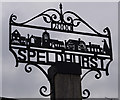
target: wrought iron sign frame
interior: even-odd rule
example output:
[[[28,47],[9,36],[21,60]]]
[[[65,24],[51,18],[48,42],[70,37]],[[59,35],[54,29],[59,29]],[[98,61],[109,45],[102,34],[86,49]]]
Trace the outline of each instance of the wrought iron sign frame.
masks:
[[[32,67],[29,65],[35,66],[39,69],[41,70],[48,80],[50,82],[51,92],[50,94],[45,94],[44,92],[48,91],[46,86],[42,86],[40,89],[40,94],[44,96],[49,96],[53,93],[54,95],[54,84],[51,78],[52,77],[57,73],[52,73],[52,75],[50,74],[48,69],[48,74],[41,66],[41,64],[46,65],[51,65],[53,69],[53,67],[58,66],[57,70],[54,70],[54,72],[58,71],[60,73],[65,73],[63,74],[69,73],[76,74],[82,75],[81,80],[82,81],[85,76],[90,72],[92,71],[96,71],[97,73],[95,76],[96,80],[102,77],[101,71],[107,72],[106,73],[107,77],[109,74],[109,70],[108,72],[109,65],[113,59],[112,50],[112,46],[110,29],[107,26],[103,31],[104,34],[100,33],[93,28],[80,17],[75,13],[71,11],[67,11],[63,13],[62,9],[62,5],[60,2],[60,11],[59,11],[55,9],[48,9],[44,11],[36,16],[26,21],[21,23],[17,23],[16,20],[17,20],[17,16],[13,14],[10,16],[9,23],[9,49],[12,53],[14,56],[16,60],[16,66],[14,67],[18,67],[19,63],[23,63],[26,64],[25,67],[25,71],[29,73],[32,71]],[[76,40],[68,39],[70,40],[61,41],[53,39],[50,39],[50,35],[47,31],[60,32],[70,34],[76,34],[86,36],[103,38],[103,40],[104,44],[102,48],[99,44],[92,44],[90,41],[88,46],[84,41],[80,39]],[[12,27],[15,27],[14,26],[27,28],[32,29],[44,30],[42,37],[39,37],[32,35],[30,37],[29,33],[27,37],[22,36],[18,30],[16,28],[13,32]],[[50,22],[51,27],[47,27],[34,25],[30,25],[29,23],[38,18],[40,17],[41,18],[42,17],[45,22],[49,24]],[[74,31],[74,28],[79,26],[80,24],[81,23],[82,23],[95,33],[90,33],[84,32]],[[49,61],[49,53],[55,53],[55,61],[53,62]],[[84,99],[89,97],[90,96],[90,92],[87,88],[83,91],[83,95],[88,95],[85,97],[83,97]],[[43,61],[38,60],[41,58],[45,58],[44,56],[40,55],[40,53],[45,53],[46,57],[46,61],[47,62]],[[75,62],[75,56],[77,56],[80,58],[78,59],[82,61],[82,64],[78,63]],[[100,68],[96,62],[99,58],[101,64]],[[37,60],[35,61],[31,61],[30,58],[36,57],[34,56],[38,57],[36,58]],[[109,60],[106,65],[105,67],[104,65],[104,60]],[[70,16],[64,17],[68,14],[76,16],[74,18]],[[82,74],[83,69],[88,70],[83,75]],[[88,63],[88,60],[93,63],[89,67]],[[61,58],[61,61],[59,61],[58,56],[62,57]],[[68,65],[72,67],[69,68],[64,66]],[[31,39],[34,39],[34,43],[31,42]],[[53,12],[50,16],[49,12]],[[63,61],[63,54],[65,58],[64,59]],[[86,63],[87,67],[83,64]],[[69,55],[69,58],[67,58],[67,55]],[[73,67],[74,66],[76,66],[76,69]],[[43,92],[42,89],[46,90]],[[57,13],[58,15],[55,14]]]

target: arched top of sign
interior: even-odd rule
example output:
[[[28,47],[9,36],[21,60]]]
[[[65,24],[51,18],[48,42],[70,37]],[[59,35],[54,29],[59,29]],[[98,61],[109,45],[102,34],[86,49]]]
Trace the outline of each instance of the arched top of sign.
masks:
[[[44,18],[43,19],[46,23],[50,23],[51,25],[51,27],[50,28],[46,28],[42,26],[41,28],[51,30],[57,31],[61,31],[65,32],[65,31],[69,32],[73,32],[74,34],[74,30],[75,32],[75,33],[79,34],[95,36],[107,37],[109,34],[108,30],[109,31],[108,27],[103,30],[104,33],[101,33],[96,30],[92,27],[78,15],[75,13],[71,11],[69,11],[63,12],[62,9],[62,5],[61,2],[59,6],[60,10],[61,11],[59,11],[55,9],[48,9],[39,14],[32,18],[28,20],[21,23],[17,23],[15,20],[17,19],[17,16],[13,14],[11,15],[10,20],[11,24],[24,25],[26,26],[30,24],[29,23],[40,17]],[[94,32],[96,34],[90,33],[85,33],[77,32],[73,29],[75,28],[73,27],[77,27],[81,24],[79,23],[82,23],[87,26],[90,30]],[[40,27],[38,26],[36,26],[36,27]],[[34,26],[35,28],[35,24]]]

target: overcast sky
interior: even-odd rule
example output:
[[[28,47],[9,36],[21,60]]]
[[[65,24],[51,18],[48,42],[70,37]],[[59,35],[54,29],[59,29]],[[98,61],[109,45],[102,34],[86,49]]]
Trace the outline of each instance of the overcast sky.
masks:
[[[59,3],[60,2],[55,2],[57,3],[3,3],[2,16],[3,16],[2,31],[2,73],[2,91],[2,95],[7,97],[26,98],[38,98],[43,97],[38,93],[40,86],[45,85],[49,86],[49,84],[45,77],[37,68],[33,68],[34,70],[30,73],[29,74],[25,72],[24,68],[24,64],[20,64],[18,68],[15,68],[15,59],[11,52],[9,50],[8,45],[8,41],[9,37],[8,28],[9,18],[12,13],[16,14],[18,18],[17,21],[20,22],[25,21],[30,18],[36,15],[49,8],[54,8],[60,10],[58,9]],[[91,92],[91,98],[102,98],[106,97],[113,98],[117,98],[118,96],[118,30],[118,15],[117,3],[62,3],[63,5],[63,11],[70,10],[76,13],[93,27],[97,30],[97,31],[102,32],[105,27],[108,26],[111,30],[113,48],[113,52],[114,58],[113,56],[114,61],[110,64],[110,68],[109,69],[110,75],[106,77],[105,73],[102,74],[102,78],[98,80],[94,79],[95,72],[91,72],[88,76],[86,76],[82,83],[83,90],[84,88],[88,88]],[[84,25],[79,28],[82,30],[87,29]],[[43,66],[46,70],[49,66]],[[37,22],[35,23],[40,24],[38,20]],[[38,19],[41,20],[43,19]]]

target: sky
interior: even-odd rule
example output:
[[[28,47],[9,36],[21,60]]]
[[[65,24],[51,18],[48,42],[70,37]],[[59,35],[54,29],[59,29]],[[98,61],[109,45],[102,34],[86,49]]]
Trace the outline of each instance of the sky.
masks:
[[[21,1],[17,0],[1,0],[1,2],[119,2],[119,0],[73,0],[75,1],[71,0],[65,0],[67,1],[61,0],[19,0]]]
[[[31,18],[36,15],[49,8],[54,8],[60,10],[58,9],[59,3],[60,2],[50,3],[9,3],[5,2],[7,3],[2,3],[2,96],[8,97],[23,98],[42,98],[38,91],[39,91],[40,86],[45,85],[49,87],[49,83],[46,79],[44,75],[36,68],[33,68],[33,71],[29,74],[25,72],[24,68],[24,64],[20,64],[19,67],[15,68],[15,59],[11,52],[9,51],[8,44],[9,35],[8,28],[9,18],[12,13],[16,14],[18,17],[17,21],[20,22],[25,21],[30,18]],[[98,80],[94,79],[95,72],[91,72],[88,76],[86,76],[82,83],[82,89],[87,88],[91,91],[91,95],[90,98],[102,98],[106,97],[113,98],[117,98],[118,96],[118,30],[118,14],[117,3],[68,3],[63,2],[63,11],[70,10],[76,13],[93,27],[97,30],[97,31],[102,32],[105,27],[107,26],[110,28],[112,37],[113,51],[113,57],[114,61],[110,64],[110,68],[109,69],[110,74],[111,75],[107,76],[103,72],[102,78]],[[86,29],[86,27],[81,25],[80,29],[82,30]],[[47,69],[50,67],[48,66],[43,66],[43,68]],[[35,24],[40,24],[40,22],[36,20]],[[58,35],[59,39],[62,36]],[[31,29],[27,31],[31,32]],[[52,36],[56,38],[56,35]],[[65,38],[68,37],[67,35]],[[87,38],[82,37],[85,39]]]
[[[0,96],[2,96],[2,49],[0,49]],[[0,26],[1,30],[0,31],[0,36],[1,34],[0,40],[1,40],[0,44],[0,48],[2,48],[2,16],[0,18],[0,23],[1,21]],[[2,15],[2,3],[0,3],[0,14]]]

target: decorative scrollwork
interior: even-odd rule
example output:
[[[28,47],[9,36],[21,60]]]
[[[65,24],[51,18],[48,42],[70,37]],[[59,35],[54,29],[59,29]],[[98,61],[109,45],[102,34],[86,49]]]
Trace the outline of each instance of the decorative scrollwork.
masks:
[[[100,79],[102,75],[100,71],[98,69],[97,73],[98,72],[95,76],[96,79]]]
[[[59,16],[58,18],[59,15],[55,14],[50,15],[45,13],[40,15],[43,16],[44,21],[47,23],[55,22],[59,22],[60,20]]]
[[[67,19],[68,22],[69,20],[69,23],[73,23],[73,21],[72,17],[68,16]]]
[[[48,75],[42,68],[43,67],[38,66],[40,65],[34,64],[29,64],[29,63],[25,65],[25,70],[28,74],[29,73],[32,71],[32,67],[28,66],[31,65],[36,66],[38,68],[42,71],[50,83],[51,86],[51,82],[50,79]],[[53,93],[51,92],[48,94],[43,93],[47,91],[47,87],[46,86],[42,86],[39,91],[42,96],[49,96]],[[43,90],[44,90],[44,91],[43,92]]]
[[[13,14],[11,14],[10,19],[11,24],[12,23],[16,23],[15,20],[17,20],[17,16]]]
[[[75,27],[77,27],[81,22],[81,21],[78,17],[77,19],[77,15],[76,17],[73,12],[69,11],[70,12],[66,11],[63,15],[63,17],[64,19],[63,19],[65,23],[68,23],[74,26]],[[75,18],[72,17],[74,14]],[[69,14],[69,16],[66,15]],[[70,15],[71,15],[71,16],[70,17]],[[66,16],[68,17],[65,17]],[[65,18],[66,18],[67,19],[65,19]]]
[[[73,23],[75,27],[76,27],[82,22],[78,20],[80,19],[74,19]]]
[[[90,91],[87,89],[86,89],[82,92],[84,93],[82,94],[87,96],[82,96],[83,99],[87,99],[90,95]]]
[[[51,21],[50,16],[47,14],[45,14],[43,15],[43,19],[46,23],[50,23]]]
[[[51,17],[51,21],[55,21],[56,22],[60,20],[60,18],[58,18],[56,14],[52,14]]]
[[[34,20],[35,19],[39,17],[43,17],[44,21],[48,23],[49,23],[53,20],[51,16],[55,16],[53,15],[50,16],[50,15],[46,13],[52,12],[50,11],[55,12],[59,15],[60,15],[59,11],[55,9],[49,9],[47,10],[46,10],[34,17],[20,24],[25,24],[29,22]],[[49,18],[49,22],[48,20]],[[46,17],[46,18],[45,19],[45,17]],[[48,18],[48,19],[47,20],[47,18]]]
[[[55,9],[48,9],[44,11],[36,16],[22,23],[18,23],[21,24],[25,24],[29,22],[34,20],[35,19],[39,17],[43,17],[44,21],[47,23],[51,23],[52,25],[52,21],[53,22],[61,24],[70,25],[70,27],[74,27],[72,26],[76,27],[79,26],[81,22],[84,24],[94,32],[101,36],[102,34],[97,31],[93,28],[80,17],[75,13],[71,11],[67,11],[63,13],[62,12],[62,4],[60,4],[60,11],[59,11]],[[11,22],[14,23],[15,23],[15,21],[17,18],[17,16],[13,14],[11,16]],[[72,16],[67,16],[66,21],[65,19],[65,15],[68,14],[69,14],[75,17],[76,18],[70,17]],[[51,16],[49,13],[49,12],[54,12]],[[107,29],[104,29],[103,32],[106,32]],[[72,29],[71,29],[72,31],[74,30]],[[105,34],[104,36],[106,36]]]
[[[93,28],[80,17],[75,13],[70,11],[66,11],[63,15],[68,14],[70,14],[74,15],[79,22],[79,23],[82,22],[84,24],[94,32],[98,34],[98,35],[102,35],[100,33]],[[77,26],[75,25],[73,26],[77,27],[79,24]]]
[[[102,75],[100,70],[98,69],[92,71],[96,71],[97,73],[95,76],[96,79],[100,79]]]
[[[29,65],[28,67],[29,64],[26,64],[25,66],[25,70],[28,74],[29,73],[33,70],[32,69]]]
[[[71,16],[67,16],[67,18],[64,14],[63,16],[64,20],[63,18],[64,22],[65,23],[73,24],[73,18]]]
[[[95,75],[96,80],[97,79],[101,78],[102,74],[101,74],[100,70],[96,69],[97,68],[93,68],[91,69],[84,74],[81,79],[81,82],[85,76],[90,72],[92,71],[96,71],[98,73],[96,74]],[[86,88],[83,92],[83,95],[86,95],[87,93],[87,96],[81,98],[86,99],[90,96],[90,91],[87,89]]]
[[[107,36],[109,36],[110,32],[109,28],[107,27],[103,30],[104,34],[105,32]]]
[[[100,71],[101,70],[96,69],[96,70],[91,69],[88,71],[82,76],[81,81],[82,81],[85,76],[90,72],[92,71],[96,71],[97,73],[96,75],[95,73],[95,78],[98,79],[100,79],[102,75]]]
[[[51,95],[52,93],[51,91],[50,93],[48,94],[43,93],[47,91],[47,87],[46,86],[42,86],[39,91],[41,95],[46,97]],[[43,92],[43,90],[44,90],[44,91]]]

